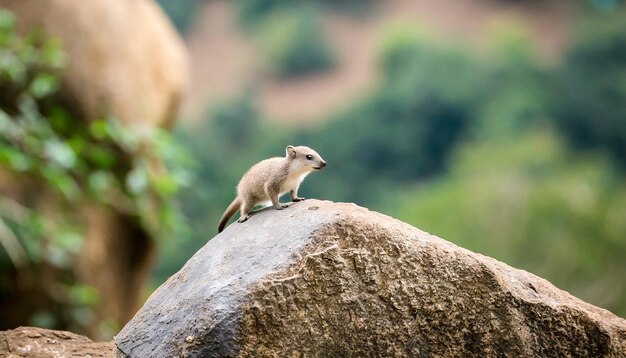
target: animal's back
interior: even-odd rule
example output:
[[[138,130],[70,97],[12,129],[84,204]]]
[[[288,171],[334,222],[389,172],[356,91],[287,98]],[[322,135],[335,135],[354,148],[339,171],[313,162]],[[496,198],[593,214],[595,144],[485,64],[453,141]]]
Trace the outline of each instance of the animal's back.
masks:
[[[274,158],[270,158],[257,163],[250,168],[243,176],[238,184],[237,191],[239,195],[250,196],[261,199],[266,197],[264,190],[264,186],[267,181],[275,178],[271,178],[279,173],[283,164],[285,158],[275,157]]]

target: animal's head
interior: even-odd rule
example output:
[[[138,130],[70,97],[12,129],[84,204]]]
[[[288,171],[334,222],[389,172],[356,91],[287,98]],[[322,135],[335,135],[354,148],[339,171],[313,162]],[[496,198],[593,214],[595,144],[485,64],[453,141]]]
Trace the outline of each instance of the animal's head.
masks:
[[[286,157],[292,161],[296,161],[298,166],[301,166],[311,170],[319,170],[326,166],[326,162],[322,158],[316,151],[308,147],[304,146],[297,146],[295,147],[290,145],[286,147]]]

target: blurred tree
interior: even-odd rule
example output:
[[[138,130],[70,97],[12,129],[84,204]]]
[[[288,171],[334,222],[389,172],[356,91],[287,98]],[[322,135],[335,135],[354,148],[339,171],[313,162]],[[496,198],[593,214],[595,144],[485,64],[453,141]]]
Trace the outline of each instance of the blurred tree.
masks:
[[[280,0],[241,0],[236,2],[237,8],[239,14],[240,22],[243,26],[249,28],[256,25],[271,13],[278,10],[284,10],[302,4],[302,1]]]
[[[294,0],[239,0],[235,2],[241,25],[247,28],[252,28],[269,16],[276,12],[296,10],[306,7],[311,6],[311,4],[320,5],[333,10],[341,10],[353,14],[362,14],[368,12],[375,0],[318,0],[314,1]]]
[[[234,2],[235,3],[240,23],[246,28],[252,28],[269,16],[276,12],[298,10],[312,5],[321,6],[330,10],[338,10],[344,13],[355,14],[359,15],[369,13],[373,6],[376,0],[318,0],[314,1],[294,0],[239,0]]]
[[[125,225],[116,232],[101,235],[122,235],[126,229],[135,241],[155,239],[166,235],[179,225],[179,218],[172,204],[172,196],[187,176],[179,166],[162,167],[162,160],[171,158],[180,161],[167,135],[157,130],[149,136],[143,136],[122,126],[114,119],[85,121],[73,120],[55,96],[58,86],[57,73],[64,67],[64,57],[55,42],[36,32],[21,37],[14,30],[15,19],[11,13],[0,10],[0,195],[0,305],[5,308],[0,312],[0,330],[26,324],[84,332],[90,327],[92,335],[110,336],[117,323],[113,316],[100,320],[95,317],[95,307],[105,302],[96,290],[83,283],[78,263],[88,231],[96,228],[88,226],[95,207],[107,212],[119,213]],[[136,258],[133,269],[141,269]]]
[[[271,72],[280,77],[290,77],[324,71],[332,67],[334,61],[331,50],[320,22],[320,17],[317,11],[310,6],[301,6],[300,8],[289,10],[276,11],[266,17],[259,26],[260,34],[258,43],[265,58],[265,65]]]
[[[333,119],[323,128],[303,137],[304,141],[317,149],[329,161],[329,173],[320,175],[316,179],[331,183],[323,187],[325,194],[340,200],[347,200],[370,205],[391,186],[427,177],[440,172],[445,166],[447,155],[462,138],[477,112],[477,105],[486,94],[487,86],[482,82],[486,72],[482,65],[460,52],[433,44],[403,29],[394,29],[384,38],[381,54],[382,79],[378,89],[367,98]],[[315,195],[321,193],[312,185]]]
[[[590,3],[591,7],[596,10],[603,11],[612,11],[618,9],[620,5],[623,5],[624,1],[622,0],[587,0],[588,3]]]
[[[626,242],[622,239],[626,228],[626,187],[621,177],[615,173],[609,162],[599,157],[573,157],[555,135],[544,129],[525,134],[513,142],[506,138],[492,138],[488,141],[464,145],[457,150],[450,166],[451,172],[442,179],[422,183],[389,198],[394,204],[388,206],[391,215],[467,248],[496,258],[513,266],[525,269],[549,280],[558,286],[587,301],[609,309],[621,316],[626,316],[626,264],[623,259],[626,254]]]
[[[622,168],[626,169],[626,25],[622,12],[615,14],[606,14],[585,24],[579,31],[575,41],[566,53],[562,69],[557,72],[557,88],[555,110],[555,116],[560,127],[567,136],[573,146],[577,148],[600,148],[608,151],[616,160]]]
[[[329,69],[335,65],[332,50],[326,37],[322,22],[323,8],[320,1],[313,2],[301,1],[267,0],[235,1],[236,9],[239,15],[239,21],[244,29],[254,34],[262,56],[262,66],[273,75],[280,77],[288,77],[321,72]]]
[[[213,149],[224,151],[245,151],[252,140],[261,127],[259,115],[256,110],[254,103],[253,94],[251,91],[247,91],[231,103],[224,103],[217,105],[209,115],[209,121],[204,124],[212,126],[212,131],[220,134],[219,148]]]
[[[481,102],[477,120],[472,131],[472,136],[477,140],[481,140],[491,137],[509,137],[513,140],[521,133],[541,123],[546,124],[550,121],[549,117],[551,93],[549,80],[550,75],[549,71],[541,66],[533,47],[530,35],[521,27],[515,23],[503,22],[492,28],[490,35],[489,50],[484,52],[485,58],[482,60],[489,69],[488,77],[484,81],[484,89],[488,94]]]

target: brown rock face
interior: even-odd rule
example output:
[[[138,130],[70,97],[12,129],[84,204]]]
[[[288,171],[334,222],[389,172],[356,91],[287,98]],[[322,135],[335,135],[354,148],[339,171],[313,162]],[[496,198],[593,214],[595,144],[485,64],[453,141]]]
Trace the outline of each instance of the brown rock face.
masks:
[[[20,327],[13,330],[0,332],[0,357],[7,357],[11,358],[15,357],[50,358],[73,357],[113,357],[113,350],[114,346],[112,342],[102,342],[96,343],[85,337],[69,332],[44,329],[32,327]]]
[[[94,0],[86,1],[62,0],[0,0],[0,6],[13,11],[18,19],[18,26],[24,30],[39,28],[48,34],[58,38],[68,58],[68,65],[62,77],[63,83],[61,95],[76,117],[89,120],[112,114],[125,123],[157,125],[163,125],[172,120],[186,82],[187,72],[186,54],[180,40],[153,0]]]
[[[626,353],[626,321],[604,310],[583,302],[536,276],[459,247],[391,218],[353,205],[309,200],[280,211],[269,209],[255,214],[244,224],[233,224],[206,244],[185,266],[154,293],[144,306],[114,339],[119,354],[137,357],[187,356],[196,357],[241,356],[322,356],[337,357],[392,356],[430,357],[436,356],[587,357],[624,357]]]

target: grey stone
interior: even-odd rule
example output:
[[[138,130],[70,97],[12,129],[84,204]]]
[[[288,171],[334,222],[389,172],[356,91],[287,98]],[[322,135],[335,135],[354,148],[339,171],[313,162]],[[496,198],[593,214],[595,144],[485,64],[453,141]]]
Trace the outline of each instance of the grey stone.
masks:
[[[575,357],[626,357],[626,321],[605,310],[586,303],[555,287],[545,280],[492,259],[469,251],[389,217],[354,205],[314,200],[307,200],[280,211],[267,209],[255,214],[244,224],[234,223],[210,241],[148,299],[145,305],[114,339],[120,356],[146,357],[301,356],[334,357],[393,356],[432,357],[440,356]]]

